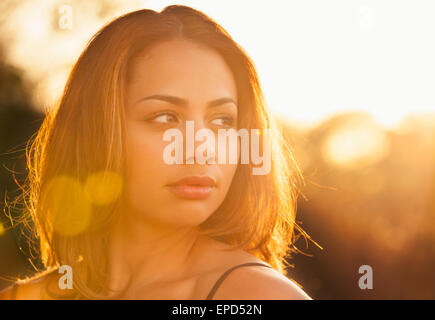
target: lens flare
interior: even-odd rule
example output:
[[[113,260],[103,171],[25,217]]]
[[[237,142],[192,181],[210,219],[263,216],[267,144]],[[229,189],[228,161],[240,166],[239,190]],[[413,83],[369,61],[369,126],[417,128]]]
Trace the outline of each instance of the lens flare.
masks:
[[[96,205],[106,205],[111,203],[115,201],[120,195],[123,187],[123,183],[122,179],[120,175],[114,172],[106,171],[100,171],[89,176],[86,181],[84,189],[86,195],[91,202]]]
[[[86,230],[90,223],[92,212],[92,206],[85,193],[82,186],[78,180],[68,176],[62,175],[51,180],[47,188],[47,194],[48,218],[53,227],[54,231],[65,236],[74,236]]]

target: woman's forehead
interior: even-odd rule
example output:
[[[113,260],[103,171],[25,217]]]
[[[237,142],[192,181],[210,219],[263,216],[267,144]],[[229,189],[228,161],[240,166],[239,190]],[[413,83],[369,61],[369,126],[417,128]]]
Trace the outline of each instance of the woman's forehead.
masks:
[[[179,95],[183,92],[186,94],[198,91],[206,95],[220,95],[225,94],[237,99],[237,93],[236,84],[231,70],[219,53],[211,49],[186,40],[173,40],[157,44],[135,58],[130,65],[129,76],[130,93],[134,95],[136,90],[142,93],[156,94],[156,91],[163,90],[178,91]]]

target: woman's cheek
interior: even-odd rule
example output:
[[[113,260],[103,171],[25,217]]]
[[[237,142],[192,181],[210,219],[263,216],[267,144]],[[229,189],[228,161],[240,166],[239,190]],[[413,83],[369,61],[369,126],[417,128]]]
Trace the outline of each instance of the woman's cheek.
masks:
[[[163,174],[161,168],[162,157],[161,154],[163,148],[161,140],[156,136],[143,131],[138,128],[131,128],[127,133],[125,142],[126,154],[127,175],[132,187],[148,189],[153,182],[157,182],[159,176]]]
[[[165,165],[163,161],[163,156],[164,142],[157,136],[150,135],[137,139],[133,145],[132,155],[134,155],[132,160],[133,162],[132,167],[135,169],[132,171],[137,178],[142,180],[145,185],[157,183],[165,178]]]

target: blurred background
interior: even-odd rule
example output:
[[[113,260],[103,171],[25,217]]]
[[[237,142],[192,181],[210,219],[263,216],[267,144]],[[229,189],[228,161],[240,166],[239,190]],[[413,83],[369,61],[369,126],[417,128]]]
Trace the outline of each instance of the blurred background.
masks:
[[[367,0],[246,1],[200,0],[196,1],[74,0],[1,0],[0,7],[0,289],[10,285],[7,279],[14,276],[30,275],[40,264],[38,257],[27,245],[28,236],[21,225],[11,227],[10,218],[20,215],[20,206],[11,210],[4,204],[20,194],[17,182],[22,184],[26,176],[25,159],[26,142],[39,128],[45,111],[50,109],[58,98],[73,64],[92,35],[103,25],[121,14],[143,8],[159,10],[170,4],[185,4],[201,10],[220,23],[247,52],[256,65],[268,104],[279,120],[305,177],[305,185],[299,200],[297,222],[324,250],[300,237],[296,243],[302,253],[293,254],[291,274],[313,299],[435,299],[435,109],[435,18],[435,1]],[[373,289],[362,290],[358,285],[359,267],[367,264],[373,269]]]

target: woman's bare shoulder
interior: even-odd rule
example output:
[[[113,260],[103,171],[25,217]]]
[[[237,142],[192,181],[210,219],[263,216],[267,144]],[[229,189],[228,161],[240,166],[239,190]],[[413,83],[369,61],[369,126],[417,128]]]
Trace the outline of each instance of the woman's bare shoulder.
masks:
[[[40,300],[40,289],[41,285],[40,282],[43,279],[40,279],[39,282],[29,281],[31,282],[18,283],[18,282],[0,292],[0,300]]]
[[[0,300],[10,300],[11,294],[12,296],[13,286],[9,286],[4,289],[3,288],[0,292]]]
[[[38,300],[43,299],[44,295],[43,294],[44,289],[49,281],[53,280],[55,276],[51,271],[45,271],[33,276],[19,280],[13,285],[7,288],[0,292],[0,300]]]
[[[224,280],[214,295],[213,299],[234,300],[307,300],[311,299],[297,284],[273,268],[269,268],[262,266],[248,266],[234,269]],[[269,266],[269,264],[255,256],[241,249],[230,250],[231,246],[221,242],[214,241],[210,243],[209,252],[213,254],[215,258],[209,260],[215,263],[215,267],[201,279],[202,295],[206,296],[216,281],[222,276],[224,272],[233,267],[241,264],[254,262]]]
[[[311,300],[311,298],[300,288],[298,284],[274,269],[257,266],[251,266],[246,268],[238,268],[231,272],[222,284],[215,294],[214,299],[235,300]]]

